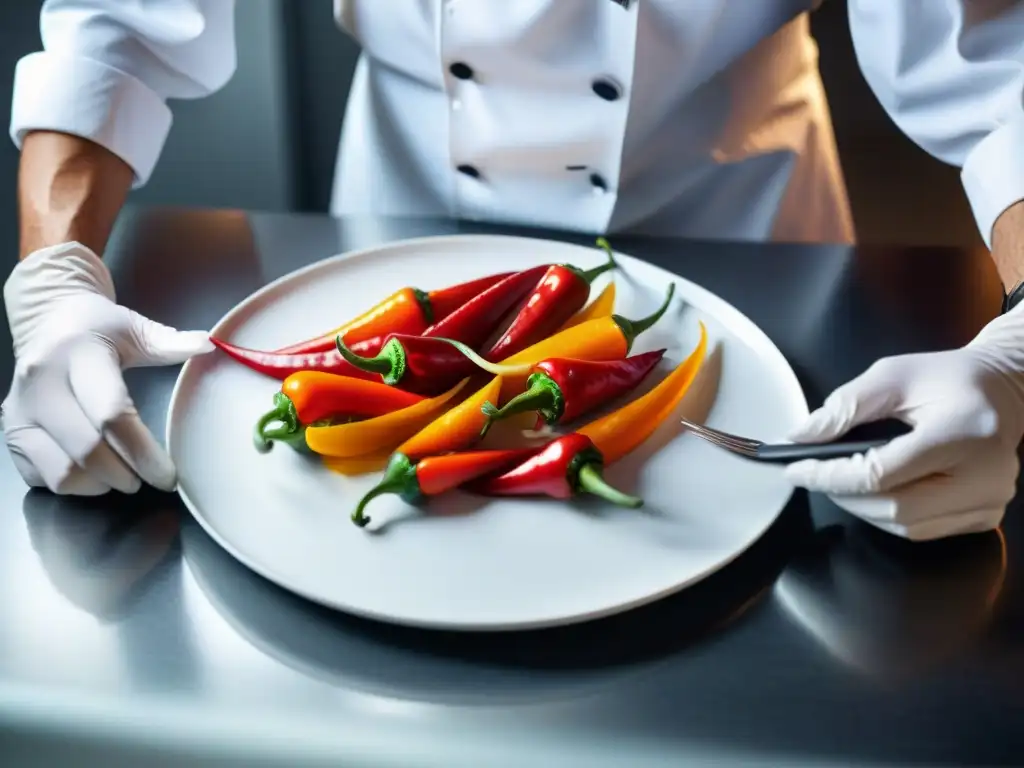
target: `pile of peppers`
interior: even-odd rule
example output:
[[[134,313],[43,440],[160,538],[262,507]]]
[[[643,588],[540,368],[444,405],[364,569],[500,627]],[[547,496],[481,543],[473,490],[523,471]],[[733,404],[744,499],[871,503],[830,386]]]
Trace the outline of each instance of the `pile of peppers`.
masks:
[[[257,451],[267,452],[279,441],[346,476],[382,471],[381,480],[358,501],[350,518],[361,528],[372,520],[365,512],[372,499],[395,493],[409,504],[424,505],[433,498],[456,489],[485,496],[543,497],[568,500],[587,494],[626,508],[641,507],[643,500],[610,486],[602,470],[645,441],[681,402],[706,357],[707,333],[700,323],[698,344],[687,357],[644,394],[629,399],[663,362],[666,348],[630,354],[636,339],[662,319],[674,296],[675,284],[668,285],[663,301],[644,318],[630,319],[613,313],[616,293],[614,276],[593,300],[592,282],[619,268],[607,240],[598,238],[606,262],[587,271],[568,264],[545,264],[517,271],[496,273],[432,291],[407,285],[339,327],[273,350],[248,349],[218,338],[212,340],[229,358],[281,383],[264,412],[254,423],[252,438]],[[512,447],[487,447],[492,426],[523,414],[533,414],[533,437]]]

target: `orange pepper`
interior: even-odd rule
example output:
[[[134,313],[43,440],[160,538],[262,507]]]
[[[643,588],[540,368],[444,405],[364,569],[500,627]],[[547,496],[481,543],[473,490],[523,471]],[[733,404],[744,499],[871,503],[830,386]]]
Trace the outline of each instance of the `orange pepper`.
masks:
[[[447,411],[402,444],[397,450],[414,461],[424,457],[462,449],[479,438],[487,419],[482,410],[484,403],[501,395],[502,377],[495,377],[486,385],[455,407]]]
[[[410,287],[402,287],[352,320],[324,334],[277,350],[277,354],[299,354],[333,349],[336,336],[341,335],[345,343],[349,345],[393,333],[419,334],[433,322],[429,297],[424,291]]]
[[[610,281],[594,301],[571,317],[558,331],[561,332],[585,322],[598,318],[612,315],[616,294],[616,284]]]
[[[575,431],[589,438],[601,453],[605,464],[610,464],[627,454],[647,439],[681,402],[704,362],[707,344],[707,334],[705,326],[701,321],[699,342],[693,352],[656,386],[644,395],[619,409],[588,424]]]
[[[312,451],[321,455],[339,458],[349,458],[371,455],[381,451],[392,449],[435,419],[448,403],[467,383],[469,379],[464,379],[448,391],[436,397],[423,400],[408,407],[380,416],[360,421],[338,425],[306,428],[306,443]]]

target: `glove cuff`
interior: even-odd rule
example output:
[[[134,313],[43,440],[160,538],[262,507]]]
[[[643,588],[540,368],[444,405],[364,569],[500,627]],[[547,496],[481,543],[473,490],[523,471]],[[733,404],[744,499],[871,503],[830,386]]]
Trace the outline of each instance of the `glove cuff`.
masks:
[[[982,356],[988,365],[1009,375],[1024,401],[1024,302],[1021,302],[1004,314],[997,317],[988,323],[965,347]]]
[[[16,266],[4,284],[4,297],[9,319],[18,314],[19,309],[27,304],[31,304],[36,295],[45,292],[48,298],[88,291],[101,295],[116,303],[116,295],[113,280],[108,268],[92,250],[78,242],[68,242],[40,249],[29,255]]]

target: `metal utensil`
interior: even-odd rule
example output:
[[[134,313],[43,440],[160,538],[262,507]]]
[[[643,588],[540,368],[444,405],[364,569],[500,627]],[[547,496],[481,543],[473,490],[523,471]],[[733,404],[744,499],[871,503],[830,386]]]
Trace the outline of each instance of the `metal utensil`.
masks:
[[[686,419],[681,419],[682,424],[699,437],[717,446],[749,459],[762,462],[787,463],[808,459],[829,459],[850,457],[884,445],[898,434],[904,433],[909,429],[904,425],[887,424],[887,433],[851,439],[852,432],[842,440],[826,443],[803,443],[767,444],[761,441],[728,433],[703,425],[697,424]]]

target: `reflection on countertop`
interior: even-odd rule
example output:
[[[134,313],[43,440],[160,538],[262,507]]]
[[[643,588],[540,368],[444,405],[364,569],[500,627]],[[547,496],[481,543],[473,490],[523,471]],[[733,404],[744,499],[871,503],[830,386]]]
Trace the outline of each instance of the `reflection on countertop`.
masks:
[[[383,699],[437,704],[483,706],[528,704],[609,693],[666,657],[696,646],[745,614],[770,588],[793,548],[811,533],[805,499],[799,494],[774,527],[732,565],[678,594],[622,614],[582,624],[542,630],[494,633],[437,631],[384,624],[352,616],[316,605],[261,578],[230,556],[192,519],[182,523],[182,548],[186,565],[208,600],[239,634],[272,658],[316,680]]]
[[[1003,532],[998,531],[924,543],[907,542],[857,521],[823,527],[787,567],[775,584],[774,595],[787,614],[836,658],[858,672],[891,683],[918,677],[937,665],[951,660],[987,629],[1003,587],[1007,566],[1007,550]]]
[[[23,499],[23,513],[32,545],[48,578],[57,592],[74,605],[104,621],[115,621],[130,608],[132,598],[139,595],[147,580],[168,558],[176,543],[179,521],[177,497],[144,489],[131,497],[114,492],[102,497],[65,497],[38,490],[30,490]]]

